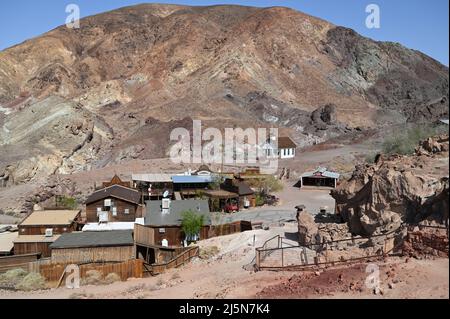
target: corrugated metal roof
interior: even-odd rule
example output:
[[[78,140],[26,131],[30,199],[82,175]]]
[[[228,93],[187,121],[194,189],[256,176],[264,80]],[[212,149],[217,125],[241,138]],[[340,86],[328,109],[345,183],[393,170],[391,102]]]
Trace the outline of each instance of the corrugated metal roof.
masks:
[[[85,232],[80,232],[66,233],[61,235],[54,243],[50,245],[50,248],[73,248],[96,247],[126,246],[130,246],[134,244],[133,236],[132,235],[132,231],[128,230],[113,230],[115,231]]]
[[[173,183],[178,183],[176,184],[183,183],[210,183],[212,180],[212,176],[194,175],[175,175],[177,176],[172,176]]]
[[[144,221],[145,225],[156,226],[177,226],[181,225],[182,217],[182,213],[186,211],[192,211],[193,213],[205,216],[204,219],[204,224],[207,225],[211,224],[210,213],[209,207],[208,200],[175,200],[171,201],[170,206],[170,212],[165,214],[162,213],[161,210],[162,201],[158,200],[152,201],[146,201],[146,215]]]
[[[43,211],[35,211],[22,221],[19,225],[25,226],[40,225],[70,225],[80,212],[80,210],[45,210]]]
[[[119,199],[136,204],[140,204],[141,195],[139,191],[126,187],[119,185],[112,185],[112,186],[104,188],[93,193],[87,198],[86,203],[88,204],[107,198],[111,197]]]
[[[134,230],[134,228],[135,222],[109,222],[107,223],[89,223],[85,225],[82,229],[83,232],[88,231],[102,231],[123,230]]]
[[[301,177],[314,177],[318,175],[322,175],[321,176],[330,178],[339,179],[340,175],[339,173],[329,171],[325,168],[324,167],[320,167],[314,171],[312,171],[306,172],[301,175]]]
[[[155,174],[152,173],[148,174],[132,174],[132,180],[135,181],[151,182],[158,183],[168,183],[172,182],[172,174]]]

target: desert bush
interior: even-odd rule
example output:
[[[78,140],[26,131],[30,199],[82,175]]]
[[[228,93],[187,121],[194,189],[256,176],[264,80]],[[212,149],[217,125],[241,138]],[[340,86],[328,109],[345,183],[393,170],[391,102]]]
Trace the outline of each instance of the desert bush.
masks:
[[[21,268],[16,268],[18,269],[13,269],[8,271],[5,273],[0,275],[0,285],[3,285],[14,286],[18,284],[25,278],[28,273],[27,271],[26,271]]]
[[[374,163],[377,156],[377,153],[373,152],[370,152],[365,155],[364,160],[367,163],[372,164]]]
[[[56,198],[57,206],[59,207],[63,207],[67,209],[76,209],[78,206],[77,200],[71,197],[64,196],[60,196]]]
[[[162,286],[164,284],[164,280],[161,278],[163,277],[159,277],[156,283],[157,286]]]
[[[94,295],[92,294],[88,294],[85,292],[82,292],[78,293],[73,293],[67,298],[72,299],[93,299],[94,297]]]
[[[126,291],[126,292],[131,294],[134,293],[148,289],[147,288],[147,286],[143,283],[129,287]]]
[[[420,141],[424,140],[429,137],[443,133],[442,132],[442,128],[428,125],[418,125],[412,127],[394,130],[391,135],[385,138],[382,145],[383,153],[388,155],[395,154],[404,155],[408,155],[414,153],[415,149],[418,145]]]
[[[121,277],[117,274],[115,273],[109,273],[105,278],[105,280],[104,278],[105,283],[110,284],[116,282],[121,281]]]
[[[25,291],[29,291],[38,290],[46,288],[46,285],[45,278],[38,273],[33,272],[28,274],[15,286],[16,289]]]
[[[259,194],[257,194],[255,198],[256,207],[257,206],[263,206],[265,203],[265,197],[263,195]]]
[[[179,279],[180,278],[180,274],[178,272],[174,272],[171,277],[172,280]]]
[[[86,272],[86,276],[81,280],[82,285],[99,285],[104,283],[102,279],[102,275],[100,271],[94,270],[90,270]]]
[[[278,192],[283,190],[283,185],[281,181],[279,180],[274,176],[271,175],[253,182],[251,186],[255,187],[258,189],[258,193],[265,195],[265,194],[269,194],[273,192]]]
[[[147,288],[148,291],[155,291],[160,289],[158,286],[154,285],[149,285]]]
[[[202,259],[208,259],[219,253],[220,249],[216,246],[208,246],[210,247],[206,247],[200,248],[199,257]]]

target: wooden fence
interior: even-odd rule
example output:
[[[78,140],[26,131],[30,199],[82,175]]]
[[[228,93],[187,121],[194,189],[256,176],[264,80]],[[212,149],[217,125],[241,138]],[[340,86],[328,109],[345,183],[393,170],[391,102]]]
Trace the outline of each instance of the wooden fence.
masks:
[[[14,255],[12,256],[0,257],[0,273],[7,272],[7,271],[12,269],[21,268],[27,271],[29,271],[29,263],[38,260],[38,259],[40,255],[38,252],[34,254]]]
[[[249,230],[252,230],[252,226],[251,222],[247,221],[237,221],[232,223],[219,225],[211,225],[208,234],[208,238],[227,235],[242,232]]]
[[[190,247],[171,260],[165,263],[145,265],[146,271],[150,272],[151,275],[156,275],[162,273],[168,269],[180,267],[188,262],[193,258],[199,256],[199,246],[193,246],[195,247]]]
[[[115,273],[120,276],[121,280],[124,281],[130,278],[142,278],[143,272],[143,261],[138,259],[135,259],[119,263],[83,264],[78,265],[80,270],[80,277],[85,279],[87,271],[94,270],[99,271],[102,275],[103,278],[110,273]],[[63,280],[63,275],[68,264],[40,264],[39,261],[33,263],[34,270],[39,273],[49,282],[57,282]]]

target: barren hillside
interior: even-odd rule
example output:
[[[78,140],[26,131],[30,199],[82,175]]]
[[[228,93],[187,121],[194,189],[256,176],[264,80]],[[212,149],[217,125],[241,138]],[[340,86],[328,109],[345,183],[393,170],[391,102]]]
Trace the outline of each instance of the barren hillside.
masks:
[[[421,53],[393,43],[375,42],[347,29],[287,8],[257,8],[237,6],[194,7],[145,4],[121,9],[82,19],[80,29],[71,30],[63,26],[0,53],[0,177],[10,185],[43,179],[55,173],[69,173],[99,168],[136,159],[162,158],[166,156],[171,128],[190,127],[192,118],[203,120],[203,124],[222,127],[275,126],[287,129],[300,145],[306,145],[358,129],[395,123],[431,121],[448,114],[448,68]]]

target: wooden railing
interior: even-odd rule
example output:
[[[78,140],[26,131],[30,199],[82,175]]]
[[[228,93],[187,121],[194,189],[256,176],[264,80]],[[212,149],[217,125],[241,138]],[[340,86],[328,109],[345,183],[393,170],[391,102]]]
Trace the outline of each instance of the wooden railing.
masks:
[[[195,257],[199,257],[199,249],[198,245],[193,247],[190,247],[186,250],[182,252],[177,256],[166,263],[154,264],[149,265],[149,264],[144,265],[144,268],[152,275],[157,275],[162,273],[168,269],[177,268],[185,264]]]

